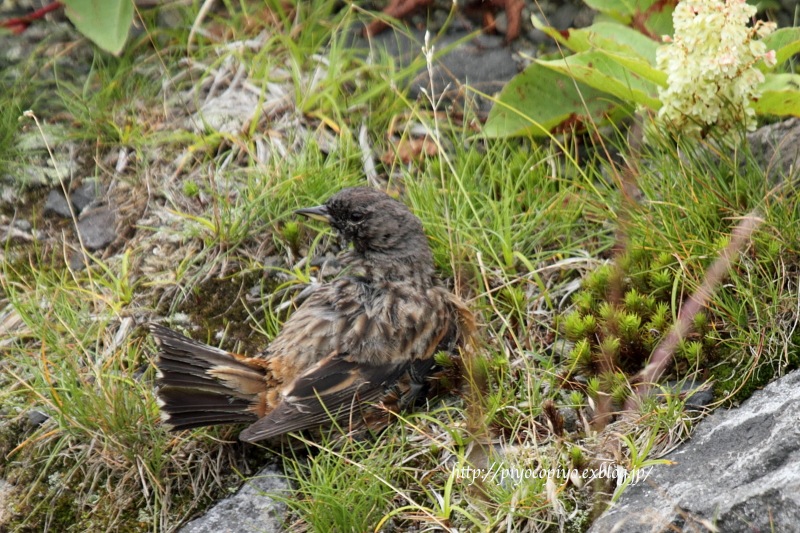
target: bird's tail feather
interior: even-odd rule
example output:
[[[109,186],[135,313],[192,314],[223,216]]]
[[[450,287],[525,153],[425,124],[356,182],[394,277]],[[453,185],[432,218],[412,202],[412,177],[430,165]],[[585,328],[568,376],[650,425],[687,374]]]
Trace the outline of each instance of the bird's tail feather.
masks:
[[[263,415],[263,401],[266,388],[266,371],[263,366],[255,364],[246,358],[197,342],[157,324],[149,324],[148,327],[159,347],[156,365],[158,372],[158,397],[163,420],[175,430],[204,426],[245,422],[253,422]]]

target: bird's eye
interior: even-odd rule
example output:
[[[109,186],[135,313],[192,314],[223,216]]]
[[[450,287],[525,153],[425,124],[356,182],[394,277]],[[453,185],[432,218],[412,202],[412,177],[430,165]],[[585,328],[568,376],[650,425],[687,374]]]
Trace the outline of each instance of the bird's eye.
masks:
[[[364,219],[365,215],[365,213],[361,211],[353,211],[350,215],[350,220],[354,222],[359,222]]]

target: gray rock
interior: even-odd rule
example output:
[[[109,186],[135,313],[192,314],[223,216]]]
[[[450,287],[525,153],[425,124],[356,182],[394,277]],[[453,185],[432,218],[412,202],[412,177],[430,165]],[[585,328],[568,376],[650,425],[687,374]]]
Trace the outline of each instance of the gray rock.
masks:
[[[434,97],[438,100],[442,95],[446,104],[464,105],[465,100],[476,98],[476,93],[465,90],[464,85],[491,96],[500,91],[519,71],[519,65],[502,36],[479,34],[464,42],[458,43],[471,35],[465,31],[455,31],[436,38],[432,44],[437,55],[432,64],[432,75],[424,65],[411,80],[409,86],[412,96],[418,97],[425,92],[430,93],[432,77]],[[421,30],[409,30],[405,32],[388,30],[372,38],[374,47],[383,49],[394,57],[402,67],[407,67],[419,55],[424,44],[425,32]],[[488,112],[492,103],[487,99],[477,98],[478,110]],[[455,46],[445,54],[438,55],[439,51]],[[366,46],[363,41],[356,40],[356,46]]]
[[[205,515],[190,522],[180,529],[178,533],[269,533],[282,531],[285,513],[285,505],[271,498],[267,493],[284,493],[289,487],[284,477],[272,467],[267,467],[245,483],[243,487],[234,495],[220,501],[210,508]]]
[[[12,512],[8,505],[11,501],[11,497],[14,487],[14,486],[0,477],[0,530],[5,531],[4,527],[6,522],[10,519]]]
[[[507,15],[505,11],[500,11],[495,17],[495,28],[497,32],[503,35],[506,35],[508,31],[508,19]]]
[[[20,231],[29,232],[29,234],[32,230],[32,225],[29,221],[22,219],[17,219],[13,221],[13,226]]]
[[[3,182],[0,186],[0,206],[6,206],[11,207],[19,205],[21,201],[16,188]],[[10,182],[14,179],[7,175],[0,176],[0,181],[6,182]]]
[[[761,165],[774,181],[781,181],[786,178],[800,175],[800,118],[792,118],[778,123],[767,125],[747,135],[747,138],[751,151]]]
[[[549,21],[552,26],[562,31],[574,27],[574,20],[578,11],[575,6],[568,4],[563,4],[558,8]]]
[[[68,264],[69,269],[76,272],[82,270],[88,266],[89,262],[89,256],[85,252],[81,251],[74,251],[69,254]]]
[[[543,31],[535,28],[528,30],[526,36],[533,44],[538,45],[550,44],[552,42],[552,38]]]
[[[28,420],[32,427],[37,427],[44,423],[45,421],[49,419],[48,415],[37,410],[30,410],[27,414]]]
[[[49,191],[44,208],[44,214],[54,214],[66,218],[70,218],[71,214],[69,205],[60,187],[57,187]]]
[[[100,194],[100,187],[97,181],[93,179],[86,179],[69,196],[69,200],[76,215],[78,215],[87,207],[96,201]],[[66,218],[71,218],[70,208],[61,186],[57,186],[49,191],[45,204],[44,209],[45,214],[54,214]]]
[[[93,179],[85,179],[70,195],[70,200],[77,213],[81,212],[99,198],[101,192],[99,183]]]
[[[796,531],[800,520],[800,405],[800,371],[794,371],[757,392],[739,408],[716,412],[700,424],[691,440],[666,457],[676,464],[656,466],[647,478],[626,491],[618,503],[599,519],[589,531],[595,533],[621,531],[628,533],[668,531],[711,531],[712,526],[727,533],[741,533],[757,531]]]
[[[499,92],[519,71],[511,49],[506,46],[503,38],[495,35],[478,34],[473,40],[459,45],[435,61],[433,71],[434,91],[438,94],[444,94],[449,101],[459,101],[466,96],[476,96],[473,92],[466,95],[462,85],[467,84],[473,89],[492,96]],[[412,81],[412,93],[421,88],[431,89],[429,72],[425,70]],[[444,39],[438,46],[440,50],[449,46],[463,36],[456,35]],[[480,100],[481,110],[488,110],[492,102]]]
[[[101,249],[109,245],[116,237],[116,217],[114,212],[107,207],[101,207],[84,213],[77,225],[83,245],[89,250],[96,250]]]

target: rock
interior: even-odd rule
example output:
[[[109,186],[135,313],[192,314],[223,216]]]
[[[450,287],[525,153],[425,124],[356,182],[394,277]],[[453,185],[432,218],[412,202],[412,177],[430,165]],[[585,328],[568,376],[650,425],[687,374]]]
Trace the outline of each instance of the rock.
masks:
[[[80,214],[85,208],[95,202],[99,196],[100,188],[96,180],[92,179],[86,179],[69,196],[71,204],[76,216]],[[61,186],[57,186],[49,191],[45,204],[44,209],[45,214],[54,214],[66,218],[71,218],[70,208]]]
[[[49,191],[44,208],[44,214],[54,214],[66,218],[70,218],[71,216],[69,205],[60,187],[57,187]]]
[[[8,507],[8,502],[10,502],[14,486],[0,477],[0,531],[5,531],[5,523],[10,519],[11,511]]]
[[[548,44],[552,42],[552,38],[543,31],[535,28],[528,30],[526,35],[529,41],[530,41],[535,45],[543,45]]]
[[[580,420],[579,420],[577,411],[573,408],[559,408],[558,411],[563,421],[563,427],[565,432],[570,433],[578,430]]]
[[[555,28],[563,31],[568,29],[574,27],[574,20],[578,10],[574,6],[567,3],[560,6],[548,21]]]
[[[500,91],[508,81],[518,73],[519,67],[511,49],[506,45],[503,37],[496,35],[477,34],[465,42],[457,43],[472,35],[465,31],[454,31],[435,39],[435,53],[455,45],[453,49],[435,58],[432,64],[433,91],[436,99],[444,95],[444,104],[454,103],[463,107],[465,101],[476,98],[476,93],[464,89],[465,85],[491,96]],[[420,53],[425,41],[425,31],[411,29],[402,32],[389,29],[372,38],[374,47],[383,49],[394,57],[402,68],[409,66]],[[427,66],[423,66],[409,82],[410,91],[414,98],[431,91],[431,76]],[[488,99],[478,98],[477,103],[480,111],[488,112],[492,104]],[[366,42],[356,37],[355,46],[367,48]]]
[[[41,237],[41,232],[34,233],[31,223],[26,220],[22,220],[16,219],[12,221],[6,215],[0,215],[0,243],[24,243],[31,242]],[[0,253],[0,261],[2,261],[2,256]]]
[[[29,221],[22,219],[17,219],[13,221],[13,226],[18,230],[30,233],[32,232],[32,225]]]
[[[100,195],[100,185],[95,179],[85,179],[70,195],[70,200],[77,213],[81,212],[88,206],[97,200]]]
[[[89,263],[89,256],[83,251],[73,251],[69,254],[68,263],[69,269],[76,272],[80,271],[87,267]]]
[[[495,29],[499,34],[506,35],[508,31],[508,19],[507,15],[505,11],[501,11],[495,15]]]
[[[220,501],[210,508],[205,515],[190,522],[180,529],[178,533],[269,533],[282,531],[285,512],[285,505],[271,498],[267,493],[284,492],[289,488],[285,478],[272,467],[266,467],[253,478],[247,481],[237,493]]]
[[[101,249],[109,245],[116,237],[116,218],[115,213],[106,206],[84,212],[77,225],[84,247],[89,250],[96,250]]]
[[[727,533],[741,533],[757,531],[796,531],[800,520],[800,425],[797,420],[800,409],[800,371],[794,371],[757,392],[737,409],[717,411],[699,425],[691,440],[665,457],[675,465],[660,465],[654,468],[646,479],[630,487],[618,502],[591,527],[590,533],[621,531],[628,533],[659,531],[711,531],[711,525]]]
[[[781,122],[764,126],[746,136],[752,153],[764,169],[766,173],[770,173],[773,181],[782,181],[794,173],[794,175],[800,175],[800,118],[792,118]]]
[[[0,207],[12,207],[17,205],[21,202],[18,193],[15,187],[2,182],[0,185]],[[0,179],[3,182],[11,182],[12,178],[7,175],[3,175]]]
[[[39,426],[49,419],[49,416],[46,414],[34,409],[27,412],[27,417],[29,422],[34,428]]]

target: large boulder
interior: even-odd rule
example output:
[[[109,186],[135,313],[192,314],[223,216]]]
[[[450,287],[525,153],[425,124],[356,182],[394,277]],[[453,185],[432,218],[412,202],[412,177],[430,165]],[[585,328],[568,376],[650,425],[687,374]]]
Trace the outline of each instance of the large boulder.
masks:
[[[616,505],[604,514],[589,530],[594,533],[606,532],[715,531],[730,533],[762,531],[797,531],[800,526],[800,371],[794,371],[757,392],[738,408],[717,411],[699,425],[691,440],[667,456],[675,464],[656,466],[647,479],[628,489]]]

